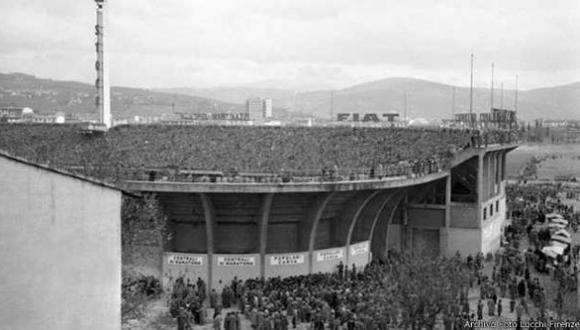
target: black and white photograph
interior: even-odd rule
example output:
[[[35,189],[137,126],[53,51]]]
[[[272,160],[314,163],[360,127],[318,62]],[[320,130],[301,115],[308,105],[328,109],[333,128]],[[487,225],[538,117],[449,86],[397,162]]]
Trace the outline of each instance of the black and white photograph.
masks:
[[[513,0],[170,0],[0,0],[0,330],[343,330],[580,329],[580,293],[577,286],[580,255],[580,0]]]

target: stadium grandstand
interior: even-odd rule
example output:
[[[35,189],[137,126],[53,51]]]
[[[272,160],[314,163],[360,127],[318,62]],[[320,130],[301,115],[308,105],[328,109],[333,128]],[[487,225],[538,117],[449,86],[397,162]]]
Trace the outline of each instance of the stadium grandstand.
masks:
[[[365,265],[374,257],[385,257],[389,248],[411,249],[427,253],[451,255],[460,250],[462,254],[494,251],[498,248],[506,212],[504,187],[506,154],[516,147],[517,133],[509,130],[480,130],[425,128],[205,126],[116,126],[102,134],[83,134],[81,127],[72,125],[0,124],[0,149],[31,161],[111,182],[129,191],[155,194],[166,213],[171,239],[161,243],[157,252],[142,261],[150,272],[163,277],[165,285],[180,276],[192,279],[201,278],[212,288],[219,289],[236,277],[240,279],[297,275],[334,271],[339,263]]]

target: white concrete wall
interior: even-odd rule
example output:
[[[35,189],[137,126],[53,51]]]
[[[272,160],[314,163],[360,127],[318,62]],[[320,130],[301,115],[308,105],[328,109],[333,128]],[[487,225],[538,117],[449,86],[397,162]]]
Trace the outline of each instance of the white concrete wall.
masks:
[[[121,196],[120,192],[8,159],[0,156],[0,329],[32,329],[120,329],[121,289],[121,251],[120,230]]]
[[[474,256],[481,251],[481,229],[453,228],[448,228],[446,256],[453,256],[459,251],[462,256],[466,256],[470,254]]]
[[[500,247],[501,237],[505,221],[506,211],[506,202],[505,195],[502,195],[495,197],[482,204],[482,206],[487,208],[487,219],[482,221],[481,237],[482,235],[481,250],[485,255],[489,252],[495,253]],[[489,215],[490,205],[493,204],[494,212],[491,218]],[[499,202],[499,212],[496,208],[496,202]]]

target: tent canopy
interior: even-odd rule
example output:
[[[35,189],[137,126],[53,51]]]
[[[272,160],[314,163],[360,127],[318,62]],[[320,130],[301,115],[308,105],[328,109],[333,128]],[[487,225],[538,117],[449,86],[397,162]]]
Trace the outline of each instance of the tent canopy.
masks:
[[[558,229],[562,229],[566,228],[566,225],[564,225],[560,223],[551,223],[547,226],[550,228]]]
[[[555,218],[550,220],[551,223],[556,223],[564,225],[568,226],[566,225],[568,225],[568,221],[562,218]]]
[[[562,236],[569,238],[571,238],[571,234],[566,230],[565,229],[561,229],[557,231],[553,234],[555,235]]]
[[[543,248],[542,251],[546,256],[550,257],[555,258],[559,255],[563,255],[564,253],[564,247],[563,247],[560,245],[551,245],[553,246],[548,246]]]
[[[571,244],[571,239],[566,237],[555,235],[551,236],[551,238],[552,242],[558,242],[563,243],[569,245]]]
[[[549,220],[557,218],[563,218],[560,214],[556,213],[550,213],[545,215],[545,218]]]

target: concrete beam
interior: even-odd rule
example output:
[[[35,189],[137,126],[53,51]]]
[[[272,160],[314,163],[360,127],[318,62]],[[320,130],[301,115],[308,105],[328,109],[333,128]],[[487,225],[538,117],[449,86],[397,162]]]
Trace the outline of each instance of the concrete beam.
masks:
[[[399,196],[397,201],[395,203],[393,209],[391,209],[388,220],[387,225],[385,239],[385,248],[389,247],[388,246],[389,235],[393,218],[397,210],[400,206],[402,202],[406,199],[406,191],[404,196]],[[405,225],[406,225],[408,220],[405,220]]]
[[[452,189],[451,184],[451,176],[448,176],[446,179],[445,203],[445,227],[449,229],[451,218],[451,193]]]
[[[376,246],[375,252],[375,256],[377,248],[379,251],[379,257],[384,258],[386,255],[386,250],[388,246],[388,236],[390,232],[390,225],[394,216],[402,201],[404,200],[407,193],[406,189],[397,194],[396,198],[392,200],[393,207],[389,210],[388,215],[386,221],[378,221],[375,225],[372,230],[371,237],[371,248]],[[380,216],[381,212],[377,218],[377,220],[380,220]]]
[[[158,192],[204,193],[302,193],[344,191],[380,190],[397,188],[426,183],[437,180],[449,175],[448,171],[444,171],[415,178],[400,177],[383,180],[371,180],[328,182],[282,183],[213,183],[191,182],[149,181],[124,181],[119,185],[126,190],[140,192]]]
[[[302,251],[307,250],[309,255],[309,273],[312,273],[313,265],[313,254],[317,229],[321,217],[329,201],[335,196],[337,192],[323,194],[318,196],[311,205],[301,223],[300,224],[299,246],[299,250]]]
[[[380,193],[385,192],[383,191],[378,191],[368,196],[361,205],[353,217],[351,224],[349,227],[348,232],[346,237],[345,246],[348,246],[347,247],[351,244],[352,238],[353,233],[362,212],[369,202],[374,198]],[[394,191],[393,189],[393,191],[389,191],[386,197],[385,198],[386,202],[383,202],[383,203],[380,208],[379,212],[380,212],[389,198],[393,195]]]
[[[269,193],[264,195],[263,197],[259,215],[258,223],[259,233],[259,250],[261,262],[260,275],[263,279],[265,277],[266,261],[267,242],[268,224],[270,212],[274,195],[273,193]]]
[[[199,195],[203,209],[204,215],[204,219],[206,227],[206,239],[207,249],[208,271],[208,286],[207,284],[208,295],[211,291],[213,276],[213,271],[212,267],[213,263],[214,247],[214,242],[216,222],[215,211],[213,204],[209,196],[205,193],[201,193],[197,195]]]
[[[476,228],[481,228],[482,220],[483,217],[480,209],[484,198],[483,194],[484,192],[483,185],[484,175],[483,177],[484,158],[484,154],[480,154],[478,158],[477,181],[477,195],[478,195],[477,199],[478,217],[477,216],[478,223],[478,227]]]
[[[385,208],[395,195],[400,194],[398,195],[403,196],[406,194],[401,194],[401,191],[396,191],[386,197],[381,206],[375,215],[371,227],[368,240],[370,241],[371,247],[372,249],[373,243],[373,239],[375,230],[381,216],[385,209]],[[405,190],[404,188],[403,191]]]
[[[354,214],[348,223],[348,228],[347,233],[345,239],[345,246],[347,250],[345,255],[346,261],[345,265],[349,265],[349,258],[350,254],[348,250],[349,249],[352,233],[360,215],[369,202],[382,191],[376,191],[367,195],[358,206]]]

